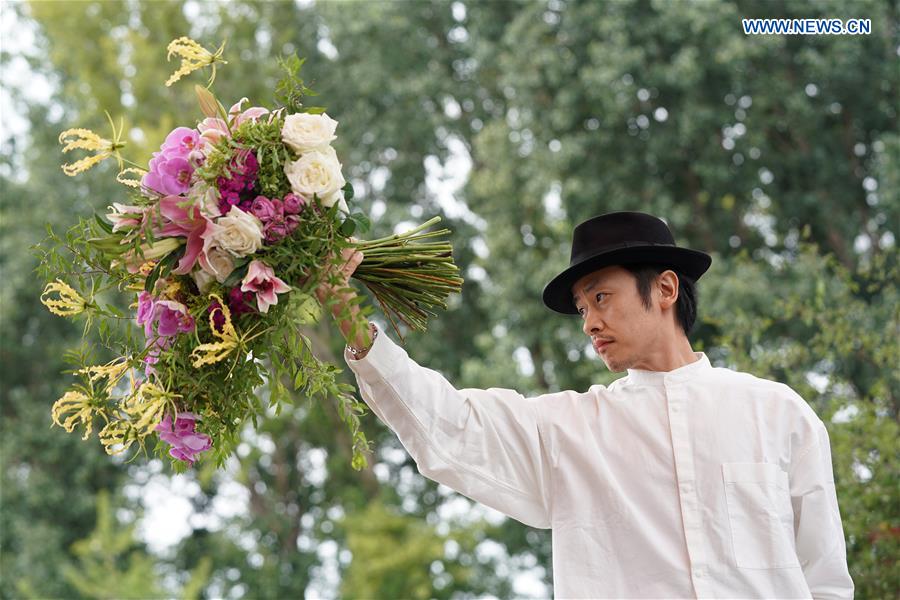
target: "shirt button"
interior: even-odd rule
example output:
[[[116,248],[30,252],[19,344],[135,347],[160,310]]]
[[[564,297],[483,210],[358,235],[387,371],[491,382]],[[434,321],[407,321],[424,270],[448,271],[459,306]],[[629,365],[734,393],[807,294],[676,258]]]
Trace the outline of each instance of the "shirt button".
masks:
[[[702,578],[703,574],[702,570],[696,569],[694,571],[694,576],[697,578]]]
[[[678,405],[673,405],[672,404],[671,409],[673,412],[678,412],[679,408]]]

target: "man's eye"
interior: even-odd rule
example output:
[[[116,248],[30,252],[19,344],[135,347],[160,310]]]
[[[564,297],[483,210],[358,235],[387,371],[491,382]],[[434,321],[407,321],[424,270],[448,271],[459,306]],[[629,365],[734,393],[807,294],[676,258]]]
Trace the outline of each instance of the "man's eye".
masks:
[[[598,293],[596,297],[598,302],[601,300],[600,297],[600,296],[604,296],[607,294],[603,293]]]

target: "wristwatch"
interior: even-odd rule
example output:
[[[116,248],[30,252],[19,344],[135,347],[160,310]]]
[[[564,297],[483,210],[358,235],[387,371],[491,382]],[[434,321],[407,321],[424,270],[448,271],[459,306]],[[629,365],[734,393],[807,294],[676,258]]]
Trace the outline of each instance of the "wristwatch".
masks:
[[[348,344],[346,347],[347,349],[355,359],[358,358],[358,355],[371,349],[378,334],[378,328],[370,323],[371,340],[372,340],[368,347],[360,349],[357,349]]]

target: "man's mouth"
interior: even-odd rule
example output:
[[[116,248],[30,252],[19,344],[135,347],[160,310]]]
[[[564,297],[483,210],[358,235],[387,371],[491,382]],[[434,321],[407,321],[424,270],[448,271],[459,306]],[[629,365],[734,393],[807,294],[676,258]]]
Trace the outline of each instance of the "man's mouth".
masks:
[[[598,353],[603,351],[608,345],[613,342],[610,340],[596,340],[593,342],[593,346]]]

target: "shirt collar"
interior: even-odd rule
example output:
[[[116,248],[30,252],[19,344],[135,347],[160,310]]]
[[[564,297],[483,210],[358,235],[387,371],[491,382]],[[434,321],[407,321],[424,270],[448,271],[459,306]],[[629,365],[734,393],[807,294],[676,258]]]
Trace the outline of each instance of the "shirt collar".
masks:
[[[696,359],[695,361],[669,371],[653,371],[638,369],[627,369],[629,382],[647,385],[663,386],[667,384],[684,381],[702,374],[706,371],[712,368],[709,360],[704,352],[692,352]]]

